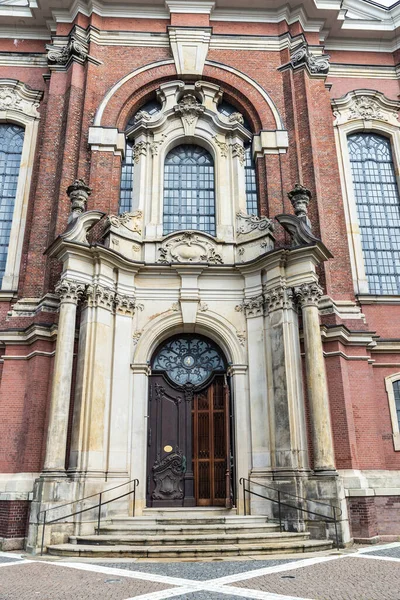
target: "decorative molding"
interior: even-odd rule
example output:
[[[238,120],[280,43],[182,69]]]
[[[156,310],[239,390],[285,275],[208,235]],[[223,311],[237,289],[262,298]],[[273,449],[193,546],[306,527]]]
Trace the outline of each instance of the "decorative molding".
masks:
[[[383,93],[373,90],[362,90],[351,91],[341,98],[332,100],[332,107],[335,120],[334,125],[338,126],[355,120],[368,121],[379,121],[399,127],[400,123],[398,119],[398,115],[400,107],[400,102],[387,98]]]
[[[72,61],[84,64],[89,57],[89,47],[87,34],[85,30],[75,25],[68,37],[68,42],[64,45],[46,45],[47,55],[49,67],[66,69]]]
[[[85,292],[87,286],[81,282],[73,280],[67,279],[62,279],[55,285],[55,293],[60,297],[60,303],[71,303],[77,305],[80,300],[83,296]]]
[[[256,231],[263,232],[271,232],[274,230],[274,226],[272,220],[266,217],[259,217],[255,215],[249,214],[240,211],[236,214],[237,222],[237,235],[245,235]]]
[[[38,111],[40,101],[43,95],[41,91],[34,91],[23,83],[16,80],[8,79],[0,79],[0,111],[15,111],[36,119],[40,118],[40,115]]]
[[[292,309],[294,305],[294,293],[292,288],[288,288],[284,285],[280,285],[273,289],[265,290],[264,295],[264,306],[266,314],[268,314],[276,310]]]
[[[206,312],[210,309],[209,308],[208,304],[204,302],[200,302],[198,308],[199,311],[202,312]]]
[[[328,74],[330,65],[329,63],[330,55],[316,55],[311,53],[307,44],[304,44],[302,47],[298,48],[292,53],[289,64],[295,69],[303,67],[306,67],[311,75],[325,76]]]
[[[139,210],[134,212],[125,212],[119,215],[108,215],[106,219],[107,224],[113,227],[118,229],[123,227],[133,233],[142,234],[142,225],[143,215],[142,211]]]
[[[139,342],[140,338],[142,335],[142,330],[137,330],[139,331],[135,331],[132,336],[133,341],[133,345],[135,348],[138,342]]]
[[[232,154],[233,158],[238,158],[241,165],[242,166],[244,166],[245,162],[245,150],[242,144],[236,143],[232,144]]]
[[[151,144],[150,142],[149,148],[152,156],[157,156],[160,147],[164,142],[167,136],[163,134],[160,140],[154,141]]]
[[[223,264],[223,260],[221,255],[217,251],[216,245],[207,238],[199,233],[189,231],[174,237],[163,242],[162,246],[158,249],[159,255],[157,262],[162,264],[177,263],[192,263]]]
[[[86,185],[83,179],[77,179],[67,188],[66,192],[70,199],[71,203],[71,212],[79,215],[86,211],[88,197],[90,196],[92,191],[90,187]]]
[[[244,330],[236,330],[236,335],[238,339],[239,343],[242,347],[245,347],[246,343],[247,336],[246,335],[246,331]]]
[[[230,114],[228,118],[229,122],[234,123],[238,123],[242,125],[244,125],[244,119],[243,115],[239,112],[234,112]]]
[[[182,98],[179,102],[177,106],[174,107],[174,111],[181,116],[182,120],[189,126],[193,125],[200,115],[205,112],[205,106],[199,103],[197,99],[193,94],[187,93]]]
[[[252,317],[257,317],[263,315],[263,311],[264,299],[262,295],[244,299],[242,303],[236,306],[235,309],[238,312],[245,312],[247,318]]]
[[[275,217],[282,227],[289,233],[291,240],[291,246],[295,247],[317,243],[322,241],[320,239],[313,235],[311,229],[305,221],[294,215],[288,214],[282,214]]]
[[[210,15],[215,6],[215,1],[199,0],[165,0],[165,4],[169,10],[170,14],[174,13],[195,14],[206,14]]]
[[[318,304],[320,299],[323,295],[323,291],[317,282],[313,282],[309,283],[305,283],[295,287],[294,292],[297,301],[302,308],[309,306],[316,306],[318,309]]]

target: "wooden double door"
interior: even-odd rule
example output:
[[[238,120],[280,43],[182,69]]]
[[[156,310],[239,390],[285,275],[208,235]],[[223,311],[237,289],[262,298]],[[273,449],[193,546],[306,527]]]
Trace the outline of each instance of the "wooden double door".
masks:
[[[177,387],[170,384],[165,375],[151,375],[149,394],[147,505],[155,507],[190,506],[231,506],[231,463],[229,390],[225,375],[215,375],[209,385],[199,391],[187,386]]]

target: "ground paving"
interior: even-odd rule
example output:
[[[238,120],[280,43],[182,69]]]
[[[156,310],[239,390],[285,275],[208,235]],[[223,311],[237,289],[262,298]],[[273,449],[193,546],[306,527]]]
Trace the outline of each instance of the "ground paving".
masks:
[[[239,560],[216,561],[152,562],[124,559],[85,560],[22,556],[17,553],[0,553],[0,600],[157,600],[172,598],[179,600],[238,600],[245,598],[264,600],[400,600],[400,542],[378,547],[355,548],[341,552],[327,552],[316,555],[279,557],[257,560],[244,557]]]

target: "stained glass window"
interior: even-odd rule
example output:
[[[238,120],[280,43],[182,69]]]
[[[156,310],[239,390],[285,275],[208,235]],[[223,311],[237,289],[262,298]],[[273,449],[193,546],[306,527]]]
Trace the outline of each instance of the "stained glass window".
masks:
[[[121,175],[120,192],[119,213],[130,211],[132,206],[133,180],[134,163],[133,158],[133,140],[127,140],[126,145],[126,153],[122,163]]]
[[[371,294],[400,294],[400,201],[394,168],[390,140],[383,136],[372,133],[357,133],[348,137],[348,143],[355,197],[357,208],[366,273]]]
[[[157,352],[153,361],[152,367],[153,371],[161,371],[166,373],[172,381],[179,385],[192,385],[197,386],[203,383],[215,372],[223,372],[225,369],[224,359],[216,346],[208,340],[199,336],[193,337],[181,337],[168,340]]]
[[[164,195],[163,228],[164,235],[180,230],[200,230],[215,236],[215,202],[214,179],[214,165],[212,157],[204,148],[194,145],[185,144],[177,147],[170,151],[165,159],[164,176]]]
[[[393,383],[394,396],[395,400],[396,411],[399,427],[400,430],[400,380],[398,380]]]
[[[13,216],[22,151],[24,136],[24,129],[20,126],[4,123],[0,125],[0,284],[5,272],[11,228]]]

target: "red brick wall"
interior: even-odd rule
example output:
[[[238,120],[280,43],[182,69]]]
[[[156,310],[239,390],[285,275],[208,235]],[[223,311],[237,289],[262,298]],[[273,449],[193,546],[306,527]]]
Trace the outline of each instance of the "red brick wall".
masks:
[[[355,538],[370,538],[378,535],[385,536],[400,536],[400,496],[376,496],[374,497],[360,497],[348,498],[348,506],[350,519],[351,535]]]
[[[11,500],[13,501],[0,500],[0,538],[18,538],[25,537],[26,533],[28,518],[30,502],[23,500]]]

